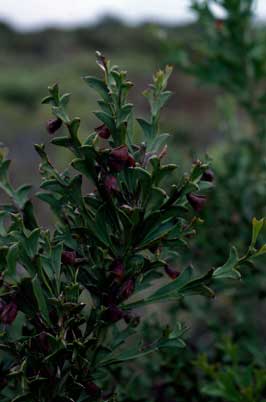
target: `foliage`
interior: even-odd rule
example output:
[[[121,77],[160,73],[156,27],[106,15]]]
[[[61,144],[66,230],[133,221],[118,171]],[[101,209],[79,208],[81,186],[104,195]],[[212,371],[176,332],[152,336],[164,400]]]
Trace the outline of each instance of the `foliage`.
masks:
[[[41,190],[36,197],[48,204],[56,219],[55,227],[51,231],[39,226],[29,194],[30,186],[24,185],[16,189],[11,184],[8,173],[10,162],[2,153],[0,167],[0,187],[12,201],[1,206],[0,258],[1,274],[1,401],[116,401],[117,397],[110,381],[113,367],[162,349],[183,347],[183,326],[177,324],[176,328],[164,327],[158,337],[146,345],[139,326],[140,319],[134,310],[146,305],[164,301],[179,302],[184,296],[196,294],[213,297],[213,291],[209,286],[239,276],[239,270],[251,257],[265,250],[256,248],[257,237],[264,221],[254,221],[254,232],[252,245],[245,256],[240,258],[234,250],[224,266],[197,276],[190,265],[179,273],[172,264],[178,254],[182,252],[197,221],[193,211],[199,212],[206,204],[206,196],[202,195],[208,163],[194,162],[190,173],[175,180],[170,187],[162,183],[176,169],[176,165],[162,163],[168,148],[164,145],[169,135],[160,132],[159,118],[161,109],[171,94],[166,88],[171,71],[170,66],[156,74],[149,88],[144,94],[150,105],[150,119],[137,119],[143,133],[143,142],[135,144],[133,129],[133,105],[126,100],[132,85],[125,73],[98,53],[97,62],[104,75],[103,80],[89,75],[84,78],[85,82],[98,93],[100,110],[94,113],[101,123],[82,143],[79,135],[80,119],[70,117],[67,110],[70,94],[60,94],[58,84],[49,87],[49,93],[42,102],[51,106],[54,117],[47,122],[47,130],[52,137],[52,144],[71,150],[73,159],[63,172],[59,172],[48,159],[44,145],[35,145],[41,159],[40,172],[42,177]],[[63,125],[63,136],[56,135]],[[171,278],[170,283],[165,281],[164,276]],[[156,279],[156,290],[151,286]]]
[[[245,247],[249,240],[249,223],[253,216],[265,216],[265,164],[264,147],[266,138],[265,113],[265,75],[266,71],[265,58],[266,50],[264,36],[264,32],[256,28],[253,22],[254,14],[254,0],[225,0],[221,1],[209,0],[207,1],[192,1],[192,8],[196,14],[201,30],[200,41],[194,42],[180,66],[188,73],[193,75],[202,83],[215,86],[219,91],[219,105],[222,116],[221,128],[225,138],[224,150],[219,150],[219,157],[212,163],[216,178],[217,190],[211,194],[208,213],[203,217],[206,223],[202,228],[195,252],[200,259],[202,255],[201,250],[203,245],[212,244],[208,253],[213,254],[212,259],[216,264],[224,260],[227,240],[241,247]],[[220,11],[223,16],[218,18],[214,6],[220,7]],[[217,241],[211,242],[214,237]]]
[[[183,313],[193,321],[186,347],[180,351],[176,349],[161,350],[157,353],[137,361],[133,367],[121,369],[114,373],[114,377],[119,382],[120,397],[119,401],[134,401],[141,402],[147,400],[158,402],[184,402],[188,400],[194,402],[205,402],[207,394],[210,401],[216,401],[216,397],[220,395],[223,401],[230,401],[238,391],[238,399],[246,395],[247,401],[256,401],[265,394],[265,356],[264,339],[261,338],[255,325],[256,318],[252,321],[247,313],[249,306],[249,299],[244,300],[241,288],[233,292],[240,295],[234,306],[230,302],[230,294],[233,290],[231,286],[224,300],[218,298],[219,305],[204,304],[193,298],[181,301],[177,310],[175,305],[170,305],[168,309],[163,312],[163,317],[167,316],[169,322],[175,322]],[[151,342],[153,336],[161,331],[161,319],[159,315],[154,315],[150,321],[146,323],[143,329],[147,342]],[[248,254],[254,252],[253,261],[260,257],[263,248],[252,252],[254,242],[262,231],[266,221],[254,219],[249,251]],[[220,272],[228,272],[234,263],[234,250]],[[229,399],[230,387],[235,389]],[[242,288],[249,288],[249,280],[245,284]],[[226,395],[221,393],[226,388],[229,390]],[[240,393],[239,384],[243,387],[243,394]],[[142,390],[137,395],[135,389]],[[249,317],[249,325],[246,324],[247,317]],[[225,370],[228,374],[223,377]],[[245,268],[243,263],[241,271]],[[232,355],[235,350],[233,362]],[[223,382],[219,381],[221,376]],[[140,371],[142,375],[138,375]]]
[[[223,363],[214,361],[210,362],[205,355],[200,355],[198,359],[195,363],[204,374],[206,383],[202,388],[202,392],[217,401],[242,402],[265,401],[266,393],[266,370],[265,353],[261,353],[254,345],[247,342],[244,344],[235,344],[230,338],[226,337],[219,345]],[[243,365],[243,358],[245,362]]]
[[[181,48],[172,57],[183,70],[197,78],[201,83],[214,86],[218,91],[219,106],[224,113],[221,126],[226,140],[223,148],[218,143],[219,157],[213,160],[216,189],[209,194],[208,208],[201,215],[205,224],[197,227],[198,233],[195,240],[192,254],[201,269],[213,263],[220,264],[225,258],[228,241],[241,249],[253,249],[253,240],[250,242],[249,222],[254,215],[265,216],[265,110],[265,42],[263,32],[256,28],[253,22],[253,1],[229,0],[211,1],[193,1],[193,8],[198,17],[199,25],[198,38],[189,44],[187,54]],[[193,300],[185,300],[182,306],[183,312],[198,324],[188,349],[181,353],[174,351],[162,351],[148,359],[142,361],[141,369],[144,374],[141,379],[137,378],[128,383],[134,388],[143,389],[143,400],[164,401],[196,401],[256,401],[265,399],[265,353],[264,326],[259,317],[264,314],[263,303],[265,296],[264,264],[259,251],[242,270],[245,274],[245,285],[234,291],[229,284],[225,293],[225,300],[219,301],[217,310],[210,309],[209,302],[196,306]],[[253,219],[253,239],[257,231],[265,232],[263,220]],[[217,18],[213,4],[223,9],[223,18]],[[230,269],[235,257],[233,248],[226,265]],[[147,333],[151,333],[160,327],[159,323],[148,326]],[[174,321],[176,317],[175,309],[170,309],[168,321]],[[132,392],[132,401],[142,401]],[[264,247],[259,243],[258,249],[263,251]],[[194,359],[194,369],[190,364]],[[130,372],[127,378],[133,378]]]

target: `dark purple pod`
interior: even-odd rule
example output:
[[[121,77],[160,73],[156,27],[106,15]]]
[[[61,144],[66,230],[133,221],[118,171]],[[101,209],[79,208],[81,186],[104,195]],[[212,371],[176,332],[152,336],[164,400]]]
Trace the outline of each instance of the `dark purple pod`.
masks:
[[[193,193],[189,193],[188,195],[187,193],[187,199],[190,204],[192,207],[196,212],[200,212],[204,207],[207,201],[207,197],[206,196]]]
[[[213,182],[215,177],[214,174],[214,173],[211,169],[207,169],[203,174],[201,178],[202,181]]]
[[[120,285],[118,281],[112,281],[112,283],[107,287],[109,288],[105,290],[107,291],[103,293],[103,305],[108,307],[108,306],[112,305],[116,305],[118,301],[118,297],[117,297]]]
[[[40,350],[45,353],[48,353],[50,348],[49,342],[48,340],[48,336],[46,332],[43,332],[39,334],[37,338],[37,342]]]
[[[127,166],[130,167],[135,167],[136,163],[134,157],[130,154],[128,154]]]
[[[8,381],[6,377],[4,377],[1,373],[0,378],[0,390],[4,388],[8,383]]]
[[[124,275],[124,270],[125,272],[124,266],[122,260],[118,259],[114,261],[113,262],[110,267],[111,272],[114,276],[114,277],[120,281],[123,279]]]
[[[168,265],[167,264],[164,268],[165,272],[170,278],[174,280],[175,279],[180,275],[180,271],[179,271],[172,267]]]
[[[106,190],[109,194],[120,191],[119,190],[119,188],[117,180],[115,176],[109,175],[105,177],[104,182],[104,186]]]
[[[101,395],[101,389],[92,381],[88,381],[85,385],[86,392],[91,396],[94,398],[99,398]]]
[[[15,319],[17,315],[18,309],[17,305],[13,302],[9,302],[11,303],[6,304],[3,309],[1,313],[0,319],[3,324],[11,324]]]
[[[215,21],[214,26],[215,24],[215,28],[217,31],[221,31],[224,27],[224,20],[220,18],[216,18]]]
[[[118,172],[122,170],[127,167],[134,167],[135,165],[135,160],[131,154],[129,154],[128,149],[126,145],[122,145],[118,147],[113,149],[110,154],[109,157],[108,163],[111,170],[115,172]]]
[[[134,292],[135,284],[133,280],[134,279],[130,279],[126,280],[120,289],[118,295],[121,300],[125,300],[129,298],[133,293]]]
[[[47,121],[46,127],[47,131],[51,134],[54,134],[60,128],[62,124],[62,120],[59,118],[54,118],[56,119],[51,119]]]
[[[110,153],[108,163],[111,170],[115,172],[118,172],[124,169],[127,165],[129,156],[128,151],[127,145],[123,145],[113,149]]]
[[[1,298],[0,301],[0,314],[1,314],[6,304]]]
[[[116,322],[123,318],[124,314],[123,310],[118,307],[114,304],[110,304],[105,312],[104,317],[106,321],[112,322]]]
[[[61,260],[63,264],[68,265],[73,265],[75,263],[76,259],[76,252],[74,251],[63,251],[61,256]]]
[[[108,139],[109,138],[111,134],[109,128],[104,124],[100,125],[100,126],[95,128],[95,132],[102,138],[104,139]]]

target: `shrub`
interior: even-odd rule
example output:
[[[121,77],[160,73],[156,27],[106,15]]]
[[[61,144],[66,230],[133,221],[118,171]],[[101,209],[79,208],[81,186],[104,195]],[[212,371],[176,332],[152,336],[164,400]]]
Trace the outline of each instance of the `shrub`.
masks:
[[[202,214],[205,223],[200,231],[195,243],[195,253],[199,261],[204,265],[204,256],[201,251],[203,246],[211,245],[208,251],[211,259],[216,265],[223,261],[226,252],[226,245],[228,241],[241,249],[245,248],[249,241],[249,222],[253,216],[265,216],[265,157],[264,152],[266,139],[265,98],[265,77],[266,71],[265,56],[266,50],[264,38],[266,33],[263,28],[256,27],[254,21],[254,8],[255,4],[253,0],[226,0],[219,2],[210,0],[206,1],[193,1],[192,4],[202,28],[202,43],[196,46],[185,69],[203,83],[207,85],[215,85],[223,96],[219,96],[219,102],[223,109],[229,109],[229,113],[224,116],[223,125],[226,138],[224,150],[220,152],[220,162],[214,161],[213,166],[216,178],[216,190],[209,195],[208,214]],[[247,274],[246,281],[247,285],[234,295],[235,303],[241,298],[244,312],[239,307],[238,314],[254,322],[258,300],[262,301],[265,297],[265,286],[263,268],[263,264],[259,263],[252,273]],[[217,19],[213,7],[217,3],[225,16],[221,19]],[[235,105],[230,112],[228,103]],[[249,300],[248,307],[245,300]]]
[[[159,121],[160,111],[170,95],[166,87],[171,68],[158,72],[145,95],[150,105],[151,120],[137,119],[143,131],[143,143],[134,143],[133,106],[126,100],[132,83],[126,79],[126,72],[112,65],[99,53],[97,61],[104,75],[103,79],[87,76],[84,81],[100,95],[99,105],[101,110],[95,113],[102,123],[82,143],[79,136],[80,118],[70,118],[67,110],[70,94],[61,95],[57,84],[49,88],[49,94],[42,102],[51,105],[54,116],[46,125],[52,144],[66,148],[72,152],[74,158],[63,172],[59,172],[48,159],[44,145],[36,145],[36,149],[41,158],[40,171],[42,177],[41,190],[36,196],[48,204],[56,219],[55,227],[50,230],[39,226],[29,194],[30,186],[24,185],[16,189],[10,183],[8,172],[10,162],[2,153],[0,167],[0,186],[12,201],[1,206],[0,222],[1,284],[0,314],[1,328],[1,401],[115,401],[118,397],[113,386],[112,371],[114,367],[127,366],[129,361],[162,349],[183,347],[183,326],[179,323],[173,328],[166,327],[150,343],[145,343],[137,308],[163,301],[178,301],[186,295],[199,294],[212,297],[213,293],[209,285],[239,276],[238,269],[254,255],[264,252],[264,248],[257,250],[254,245],[264,221],[254,221],[253,242],[247,254],[240,259],[234,250],[226,264],[216,270],[212,269],[200,276],[196,276],[191,265],[180,272],[172,265],[192,234],[197,218],[193,215],[204,207],[206,200],[202,193],[202,179],[208,175],[208,164],[197,161],[192,167],[191,172],[173,183],[169,189],[162,181],[176,169],[176,165],[162,163],[166,153],[165,141],[168,135],[160,134]],[[66,133],[62,136],[56,136],[62,124]],[[152,285],[156,281],[156,290]]]
[[[200,268],[212,263],[219,264],[225,258],[228,241],[243,249],[250,243],[249,224],[253,215],[265,215],[265,132],[265,51],[264,30],[255,26],[253,20],[254,1],[229,0],[217,1],[206,1],[192,1],[193,8],[198,18],[198,36],[186,54],[182,50],[178,49],[179,56],[173,55],[173,59],[178,60],[183,70],[197,78],[202,84],[215,86],[219,90],[217,97],[220,106],[227,112],[222,122],[223,131],[226,136],[222,149],[221,144],[216,145],[216,154],[219,158],[214,159],[212,168],[215,172],[216,189],[209,194],[208,208],[202,211],[201,217],[205,220],[191,248]],[[163,393],[161,399],[178,401],[189,400],[196,401],[207,400],[228,401],[252,401],[265,399],[265,382],[264,325],[259,318],[265,297],[264,263],[259,258],[256,267],[252,264],[252,270],[246,271],[245,284],[235,292],[227,288],[225,299],[218,305],[214,313],[210,309],[208,303],[200,308],[189,301],[184,305],[186,311],[199,323],[189,350],[182,354],[170,353],[159,353],[153,363],[149,361],[145,365],[155,378],[164,372]],[[223,10],[223,19],[217,19],[212,5],[219,5]],[[235,361],[228,353],[227,345],[236,351]],[[222,344],[221,348],[217,347],[228,335],[233,340]],[[198,355],[193,369],[190,365],[194,355]],[[172,309],[171,316],[174,321],[176,311]],[[259,360],[258,345],[262,346]],[[207,386],[201,386],[206,380]],[[189,366],[188,377],[186,370]]]
[[[222,129],[225,139],[224,151],[218,150],[220,160],[213,163],[216,177],[217,190],[211,193],[208,212],[204,217],[206,224],[202,229],[198,244],[198,259],[202,258],[200,250],[203,244],[212,244],[209,251],[215,263],[220,263],[226,255],[227,240],[244,248],[249,242],[249,224],[253,216],[265,216],[265,158],[264,151],[266,136],[265,101],[265,78],[266,70],[265,57],[266,51],[264,30],[255,26],[254,19],[254,0],[225,0],[221,1],[209,0],[206,1],[191,1],[192,8],[196,14],[201,31],[200,40],[196,41],[192,47],[187,53],[186,61],[181,66],[187,73],[191,74],[204,84],[215,86],[219,91],[217,98],[223,111]],[[214,8],[218,4],[224,17],[218,19]],[[218,241],[211,242],[211,238]]]
[[[203,383],[206,382],[202,387],[202,393],[218,400],[225,400],[229,402],[242,402],[265,401],[266,393],[266,376],[265,353],[261,353],[260,347],[254,347],[254,341],[246,340],[245,343],[233,343],[231,338],[225,337],[218,345],[218,349],[220,354],[218,362],[213,358],[211,362],[205,355],[200,355],[198,359],[195,363],[204,375]]]

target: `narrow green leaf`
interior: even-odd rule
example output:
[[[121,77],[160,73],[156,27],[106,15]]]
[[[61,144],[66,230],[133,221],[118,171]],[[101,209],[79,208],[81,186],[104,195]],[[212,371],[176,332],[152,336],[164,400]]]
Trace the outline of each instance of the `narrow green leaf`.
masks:
[[[69,102],[69,100],[71,95],[70,93],[67,93],[63,94],[60,98],[60,103],[65,107]]]
[[[145,138],[149,143],[154,136],[154,132],[153,127],[150,123],[143,119],[139,118],[137,121],[141,127],[143,131]]]
[[[9,249],[6,258],[7,262],[7,266],[6,275],[12,278],[15,276],[16,272],[16,268],[18,253],[18,244],[16,243],[9,247]]]
[[[115,122],[113,118],[113,117],[108,114],[104,112],[94,112],[95,116],[111,130],[111,132],[115,132],[116,128]]]
[[[74,142],[75,145],[78,139],[78,143],[79,145],[78,134],[78,133],[80,125],[80,118],[76,117],[68,124],[68,128],[71,136]]]
[[[39,244],[40,230],[41,229],[37,228],[33,230],[25,241],[25,249],[29,257],[32,258],[37,254]]]
[[[213,274],[213,278],[218,279],[239,279],[241,276],[237,268],[239,260],[238,254],[236,248],[232,247],[230,251],[230,254],[228,259],[224,265],[215,269],[214,273]]]
[[[258,220],[254,217],[252,221],[252,238],[250,248],[252,249],[254,248],[258,237],[260,232],[261,232],[262,228],[264,224],[264,218],[262,218],[259,220]]]
[[[23,208],[25,204],[28,200],[28,194],[30,190],[33,187],[30,185],[22,185],[16,190],[15,194],[15,198],[16,202],[20,208]]]
[[[57,137],[52,139],[51,143],[57,146],[61,146],[67,148],[71,147],[72,143],[72,139],[67,136],[60,136],[62,137]]]
[[[90,76],[85,76],[84,79],[85,82],[100,95],[103,99],[105,101],[108,103],[109,103],[111,99],[110,97],[108,88],[104,81],[101,80],[97,78]]]
[[[52,248],[51,259],[52,257],[52,265],[55,276],[57,287],[58,292],[60,292],[60,284],[61,266],[61,257],[63,249],[63,245],[61,244],[57,244],[56,246]]]
[[[41,104],[50,104],[54,105],[54,101],[53,96],[49,95],[45,97],[44,97],[41,102]]]
[[[37,273],[34,278],[32,280],[33,291],[37,301],[40,312],[46,321],[47,323],[51,324],[49,316],[48,308],[46,302],[46,301],[43,290],[40,284],[39,277],[38,279]]]
[[[150,297],[150,299],[158,299],[158,300],[166,297],[172,293],[174,292],[176,293],[190,281],[192,277],[193,272],[193,268],[189,265],[181,274],[177,279],[162,287],[153,293]]]
[[[260,256],[266,253],[266,244],[265,244],[263,245],[262,245],[260,249],[254,254],[253,253],[252,258],[256,257],[255,258]]]
[[[147,234],[145,236],[138,244],[138,248],[141,248],[146,247],[152,243],[164,237],[176,226],[176,221],[175,219],[171,219],[167,221],[159,224]]]
[[[55,116],[61,119],[65,124],[69,124],[70,123],[70,119],[66,112],[66,110],[62,107],[64,106],[55,106],[51,108]]]

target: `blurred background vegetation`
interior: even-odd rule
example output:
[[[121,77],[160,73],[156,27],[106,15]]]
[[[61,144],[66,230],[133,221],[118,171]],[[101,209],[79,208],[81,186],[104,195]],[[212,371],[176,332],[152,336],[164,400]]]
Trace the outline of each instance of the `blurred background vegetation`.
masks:
[[[135,96],[146,88],[151,79],[151,73],[168,62],[175,62],[168,49],[169,43],[181,43],[189,44],[196,40],[199,27],[195,24],[172,26],[164,26],[146,23],[135,26],[127,26],[120,20],[106,16],[94,25],[72,29],[59,29],[53,28],[32,32],[17,32],[5,23],[0,23],[0,99],[1,141],[10,149],[10,156],[13,161],[13,171],[15,183],[29,182],[38,183],[37,169],[38,159],[32,144],[49,141],[45,126],[46,120],[50,117],[48,109],[40,104],[42,97],[46,94],[47,86],[58,81],[63,91],[74,92],[71,113],[82,118],[84,136],[99,124],[91,112],[96,108],[95,95],[82,83],[80,78],[88,73],[93,75],[98,70],[95,61],[95,51],[99,49],[116,63],[129,71],[129,76],[135,84],[132,93],[132,101],[137,104],[137,114],[143,114],[147,107],[145,100]],[[176,160],[185,155],[189,156],[192,148],[194,155],[201,153],[222,138],[222,133],[217,132],[217,111],[214,99],[214,90],[200,87],[194,79],[175,68],[170,84],[170,89],[175,93],[163,115],[163,127],[172,134],[173,156]],[[58,163],[63,157],[57,154],[56,158]]]

